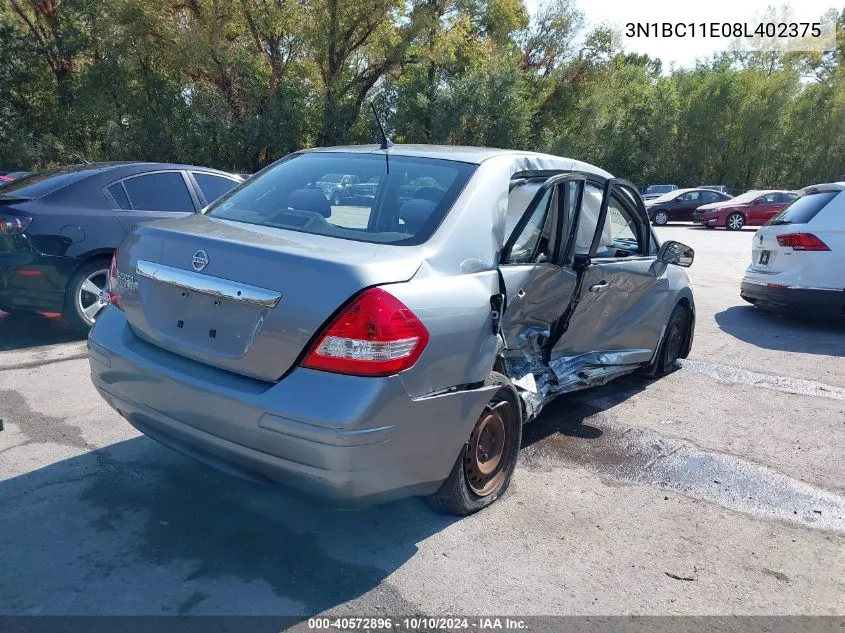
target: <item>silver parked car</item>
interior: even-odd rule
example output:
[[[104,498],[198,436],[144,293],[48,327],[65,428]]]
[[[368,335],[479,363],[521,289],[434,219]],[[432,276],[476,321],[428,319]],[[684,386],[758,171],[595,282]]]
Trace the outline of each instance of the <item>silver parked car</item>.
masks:
[[[691,347],[696,310],[684,266],[692,264],[693,250],[677,242],[657,243],[636,187],[584,162],[534,153],[474,148],[394,145],[385,151],[372,146],[320,149],[295,153],[250,179],[199,215],[141,225],[121,244],[110,269],[110,304],[92,329],[88,343],[93,382],[106,401],[141,432],[191,456],[258,481],[288,484],[315,495],[354,504],[424,494],[442,511],[465,515],[487,506],[503,493],[515,468],[523,428],[553,397],[639,370],[656,375],[669,371]],[[374,198],[333,207],[319,185],[327,175],[340,173],[378,184]]]

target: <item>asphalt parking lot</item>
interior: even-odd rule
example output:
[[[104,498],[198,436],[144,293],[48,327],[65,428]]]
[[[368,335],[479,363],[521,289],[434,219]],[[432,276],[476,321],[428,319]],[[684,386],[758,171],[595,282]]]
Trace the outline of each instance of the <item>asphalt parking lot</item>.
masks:
[[[84,342],[54,319],[6,317],[0,323],[0,484],[0,614],[312,614],[325,611],[361,615],[408,614],[845,614],[845,327],[766,316],[739,299],[739,283],[750,253],[751,229],[733,233],[678,225],[658,229],[662,239],[681,240],[697,249],[691,273],[698,311],[694,351],[682,369],[654,383],[639,377],[623,378],[607,386],[561,398],[526,429],[520,463],[509,493],[488,510],[461,520],[439,516],[416,498],[360,511],[338,511],[219,474],[140,436],[99,398],[89,381]]]

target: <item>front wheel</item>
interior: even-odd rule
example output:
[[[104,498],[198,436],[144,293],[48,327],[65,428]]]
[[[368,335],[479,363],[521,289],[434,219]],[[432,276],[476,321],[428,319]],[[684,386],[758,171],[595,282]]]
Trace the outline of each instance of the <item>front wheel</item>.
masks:
[[[515,469],[521,441],[522,423],[519,404],[512,390],[505,387],[500,390],[486,406],[463,447],[448,477],[439,490],[426,499],[433,508],[443,513],[464,516],[474,513],[490,505],[505,492]]]
[[[654,213],[653,220],[653,224],[658,226],[662,226],[668,224],[668,212],[661,210]]]
[[[108,291],[108,263],[104,260],[91,262],[82,265],[72,277],[66,291],[65,306],[62,314],[67,323],[74,329],[83,333],[88,331],[93,325],[100,312],[109,304]]]
[[[336,192],[333,193],[332,198],[332,203],[334,206],[338,206],[341,204],[341,200],[340,193],[336,191]]]
[[[674,370],[677,366],[687,342],[691,325],[691,318],[689,312],[681,305],[677,305],[671,313],[659,355],[656,369],[658,375],[664,375]]]
[[[732,213],[727,217],[726,222],[726,228],[729,230],[738,230],[742,229],[745,223],[745,220],[742,214],[738,213]]]

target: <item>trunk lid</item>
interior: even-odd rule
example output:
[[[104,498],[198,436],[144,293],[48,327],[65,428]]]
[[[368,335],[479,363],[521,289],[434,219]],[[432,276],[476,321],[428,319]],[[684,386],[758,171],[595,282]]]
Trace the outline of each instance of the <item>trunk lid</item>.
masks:
[[[134,332],[144,340],[200,362],[267,381],[277,380],[292,367],[312,338],[339,307],[365,287],[410,280],[424,259],[420,248],[366,243],[236,222],[194,214],[182,219],[142,224],[120,247],[118,266],[120,277],[118,285],[128,320]]]
[[[764,226],[757,231],[752,239],[752,270],[769,273],[777,273],[785,271],[793,261],[793,248],[781,246],[777,240],[777,236],[782,234],[800,232],[805,225],[793,225],[789,224]]]

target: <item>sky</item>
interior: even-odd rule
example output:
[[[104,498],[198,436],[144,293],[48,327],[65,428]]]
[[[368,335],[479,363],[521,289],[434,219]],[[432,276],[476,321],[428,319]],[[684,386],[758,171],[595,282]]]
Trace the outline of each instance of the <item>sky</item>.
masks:
[[[727,23],[746,22],[755,26],[771,4],[781,8],[784,3],[767,0],[663,0],[576,0],[588,23],[587,28],[606,22],[615,23],[621,27],[630,22],[649,23],[657,22],[688,23]],[[623,46],[626,52],[644,53],[661,59],[666,67],[692,67],[697,57],[707,57],[718,51],[727,50],[727,39],[703,37],[687,38],[642,38],[623,40]],[[789,9],[796,22],[815,22],[829,9],[840,11],[845,7],[845,0],[796,0]],[[533,12],[541,0],[524,0],[528,9]]]

